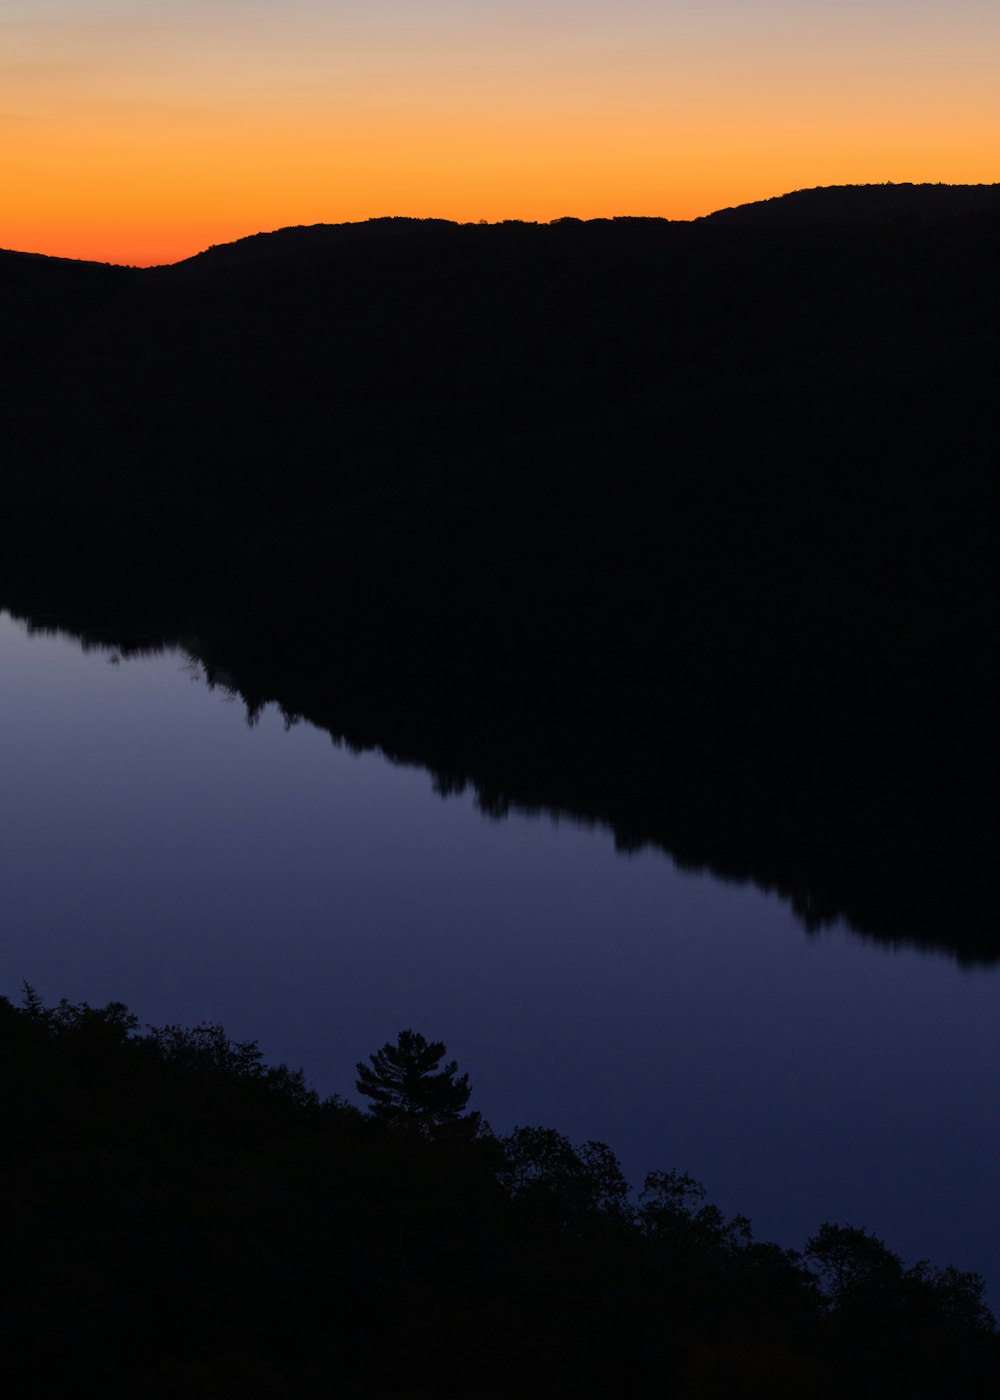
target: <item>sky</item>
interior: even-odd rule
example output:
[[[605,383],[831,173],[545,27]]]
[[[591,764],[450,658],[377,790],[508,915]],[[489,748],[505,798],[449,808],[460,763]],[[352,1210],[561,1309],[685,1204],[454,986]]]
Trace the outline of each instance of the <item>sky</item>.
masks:
[[[996,0],[586,0],[281,0],[0,0],[0,247],[139,265],[168,262],[261,229],[398,214],[463,220],[640,214],[688,219],[713,209],[815,185],[896,181],[992,182],[1000,178],[1000,6]]]

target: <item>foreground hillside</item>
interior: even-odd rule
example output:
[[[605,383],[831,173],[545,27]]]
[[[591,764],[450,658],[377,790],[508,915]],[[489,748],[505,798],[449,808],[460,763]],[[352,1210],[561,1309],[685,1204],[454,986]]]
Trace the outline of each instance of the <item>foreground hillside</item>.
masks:
[[[631,1198],[612,1151],[599,1142],[574,1146],[554,1130],[530,1127],[496,1138],[466,1106],[470,1089],[453,1062],[438,1069],[444,1048],[408,1031],[358,1065],[358,1088],[372,1100],[367,1115],[337,1097],[322,1102],[288,1068],[266,1066],[255,1043],[233,1043],[218,1026],[146,1028],[123,1005],[46,1007],[30,989],[19,1007],[0,997],[0,1103],[5,1129],[0,1178],[7,1210],[1,1333],[9,1394],[48,1396],[80,1387],[106,1395],[223,1397],[329,1393],[369,1400],[502,1400],[508,1397],[786,1397],[790,1400],[992,1398],[1000,1375],[997,1335],[978,1276],[922,1263],[906,1267],[878,1237],[853,1226],[823,1225],[798,1254],[754,1239],[748,1220],[726,1220],[691,1178],[674,1170],[651,1172],[639,1202]]]
[[[1000,221],[935,187],[929,214],[919,186],[915,217],[841,218],[844,193],[810,192],[809,219],[709,220],[692,226],[635,220],[477,226],[395,219],[261,235],[168,268],[141,271],[0,255],[5,461],[0,487],[0,602],[75,627],[197,637],[201,655],[232,674],[252,705],[270,697],[347,737],[433,766],[445,788],[472,779],[495,811],[516,800],[609,820],[624,844],[656,839],[684,860],[781,887],[813,925],[843,913],[861,930],[993,959],[1000,950],[995,874],[998,831],[997,476],[994,464]]]

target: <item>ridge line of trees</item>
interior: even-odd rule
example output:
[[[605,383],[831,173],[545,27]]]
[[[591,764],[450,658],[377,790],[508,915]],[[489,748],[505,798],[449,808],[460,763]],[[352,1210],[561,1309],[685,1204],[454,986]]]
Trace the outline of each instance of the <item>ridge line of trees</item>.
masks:
[[[357,1087],[371,1101],[367,1114],[337,1095],[321,1100],[297,1070],[265,1064],[256,1041],[232,1041],[219,1025],[147,1027],[121,1003],[46,1005],[29,987],[20,1006],[0,996],[0,1197],[6,1204],[6,1271],[0,1298],[0,1333],[12,1394],[52,1394],[85,1373],[108,1394],[260,1395],[321,1385],[370,1400],[661,1393],[679,1397],[994,1396],[1000,1373],[1000,1342],[979,1275],[922,1261],[908,1268],[879,1237],[862,1228],[824,1222],[799,1253],[755,1238],[746,1217],[725,1218],[690,1174],[652,1171],[635,1201],[612,1150],[599,1141],[575,1144],[553,1128],[524,1126],[498,1136],[468,1104],[472,1088],[442,1044],[408,1029],[358,1065]]]

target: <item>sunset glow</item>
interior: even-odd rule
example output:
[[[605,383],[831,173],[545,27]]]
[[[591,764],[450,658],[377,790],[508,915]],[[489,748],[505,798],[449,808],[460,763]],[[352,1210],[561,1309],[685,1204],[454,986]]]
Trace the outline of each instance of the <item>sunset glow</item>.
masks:
[[[397,214],[462,220],[646,214],[679,218],[809,185],[890,181],[990,182],[1000,178],[1000,8],[991,0],[701,0],[574,0],[430,0],[289,0],[281,8],[255,0],[3,0],[0,4],[0,247],[141,264],[170,261],[260,229]]]

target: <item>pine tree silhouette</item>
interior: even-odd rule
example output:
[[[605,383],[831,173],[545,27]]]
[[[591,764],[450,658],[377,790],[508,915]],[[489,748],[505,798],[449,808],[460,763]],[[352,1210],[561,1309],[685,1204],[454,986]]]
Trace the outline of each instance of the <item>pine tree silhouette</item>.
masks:
[[[467,1073],[457,1077],[457,1063],[454,1059],[438,1069],[446,1048],[443,1042],[430,1042],[420,1033],[407,1029],[399,1032],[396,1043],[388,1043],[369,1056],[371,1066],[358,1061],[356,1086],[359,1092],[371,1100],[368,1113],[381,1120],[406,1122],[429,1134],[460,1122],[472,1135],[479,1129],[481,1114],[464,1112],[471,1092]]]

